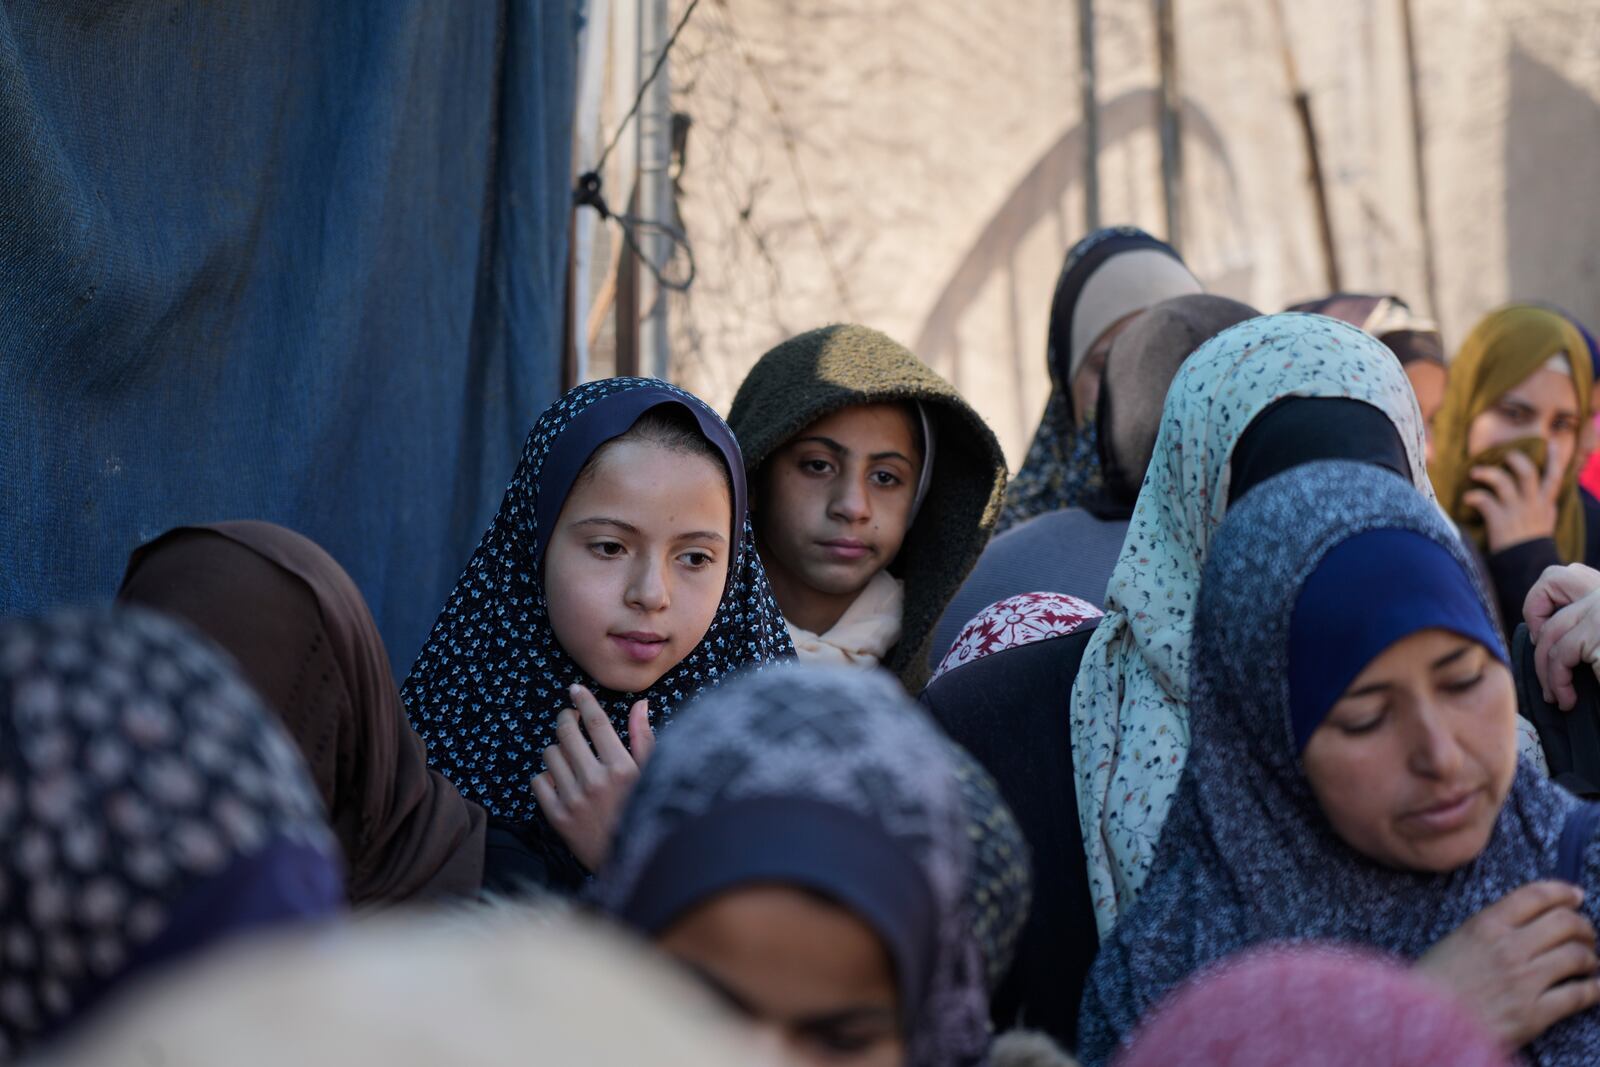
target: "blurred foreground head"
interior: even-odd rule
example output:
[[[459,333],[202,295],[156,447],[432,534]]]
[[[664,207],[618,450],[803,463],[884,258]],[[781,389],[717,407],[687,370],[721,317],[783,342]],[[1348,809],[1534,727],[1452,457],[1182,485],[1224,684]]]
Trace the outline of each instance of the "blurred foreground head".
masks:
[[[1392,960],[1374,953],[1343,948],[1304,945],[1264,949],[1227,960],[1179,990],[1149,1017],[1115,1067],[1272,1067],[1292,1063],[1300,1067],[1343,1067],[1360,1063],[1374,1067],[1510,1067],[1511,1060],[1477,1019],[1446,992]]]
[[[244,935],[332,914],[342,908],[344,893],[336,845],[299,754],[272,716],[216,650],[176,624],[143,610],[64,611],[43,619],[0,622],[0,1062],[70,1030],[102,1003],[203,950]]]
[[[89,1067],[160,1064],[164,1067],[284,1067],[345,1067],[352,1063],[393,1067],[525,1067],[529,1064],[581,1064],[585,1067],[778,1067],[776,1052],[754,1046],[694,984],[616,934],[564,913],[558,917],[508,907],[479,914],[437,914],[424,919],[393,914],[331,932],[241,948],[216,957],[132,999],[45,1063]]]

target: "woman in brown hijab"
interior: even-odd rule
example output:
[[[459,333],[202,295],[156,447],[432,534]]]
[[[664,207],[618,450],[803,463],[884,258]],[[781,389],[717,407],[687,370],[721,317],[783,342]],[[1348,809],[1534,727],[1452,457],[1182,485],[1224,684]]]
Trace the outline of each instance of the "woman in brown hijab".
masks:
[[[484,882],[487,821],[483,809],[463,799],[452,784],[427,766],[423,744],[407,722],[383,643],[359,588],[334,559],[309,539],[263,521],[177,528],[134,551],[118,597],[178,617],[231,654],[260,696],[280,717],[304,755],[347,861],[350,901],[357,906],[476,894]]]

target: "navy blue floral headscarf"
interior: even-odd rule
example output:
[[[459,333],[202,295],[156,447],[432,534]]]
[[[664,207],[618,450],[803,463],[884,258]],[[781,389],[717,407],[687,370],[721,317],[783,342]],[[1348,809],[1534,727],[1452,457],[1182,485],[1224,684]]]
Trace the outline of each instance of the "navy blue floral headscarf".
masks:
[[[659,380],[621,377],[582,384],[560,397],[536,421],[500,508],[449,597],[402,689],[410,719],[427,745],[430,762],[466,795],[504,822],[521,826],[537,819],[531,780],[541,769],[541,750],[554,743],[557,715],[571,704],[568,687],[581,683],[593,692],[624,738],[628,708],[646,698],[658,726],[692,695],[740,668],[794,655],[747,523],[744,466],[731,430],[707,404],[690,394]],[[562,649],[550,624],[540,565],[545,541],[583,465],[602,444],[626,432],[641,414],[667,404],[685,409],[727,461],[735,513],[734,553],[724,594],[709,631],[694,649],[644,693],[621,693],[603,688]]]

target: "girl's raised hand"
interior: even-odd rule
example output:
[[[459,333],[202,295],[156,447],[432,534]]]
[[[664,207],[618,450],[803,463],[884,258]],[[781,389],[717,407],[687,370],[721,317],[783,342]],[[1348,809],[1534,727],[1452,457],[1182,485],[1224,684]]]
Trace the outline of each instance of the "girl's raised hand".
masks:
[[[575,684],[570,691],[575,707],[564,710],[558,718],[557,743],[543,750],[546,770],[532,780],[534,796],[548,820],[584,866],[594,872],[606,858],[615,827],[640,770],[653,750],[654,740],[647,701],[636,702],[629,712],[630,749],[624,746],[600,704],[587,688]]]

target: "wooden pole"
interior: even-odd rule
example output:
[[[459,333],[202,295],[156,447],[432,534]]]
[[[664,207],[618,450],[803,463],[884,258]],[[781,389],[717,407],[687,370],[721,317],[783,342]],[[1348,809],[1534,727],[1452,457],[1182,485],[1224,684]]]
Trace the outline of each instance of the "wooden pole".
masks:
[[[1162,185],[1166,218],[1166,234],[1168,243],[1181,252],[1182,244],[1182,211],[1183,171],[1181,125],[1182,97],[1179,80],[1175,25],[1175,0],[1155,0],[1155,7],[1160,85],[1160,106],[1159,123],[1161,154]]]
[[[1401,11],[1408,76],[1417,208],[1421,230],[1424,282],[1430,315],[1438,322],[1441,313],[1438,299],[1436,266],[1427,175],[1425,143],[1426,130],[1417,53],[1415,18],[1411,0],[1401,0]]]
[[[1096,66],[1093,0],[1079,0],[1077,5],[1080,55],[1079,83],[1084,132],[1084,185],[1086,230],[1091,232],[1100,228],[1100,189],[1098,165],[1100,134],[1096,87]]]
[[[1289,36],[1282,0],[1274,0],[1272,7],[1275,16],[1286,77],[1303,139],[1323,258],[1326,285],[1331,293],[1342,290],[1342,281],[1318,139],[1309,94],[1301,83]]]

